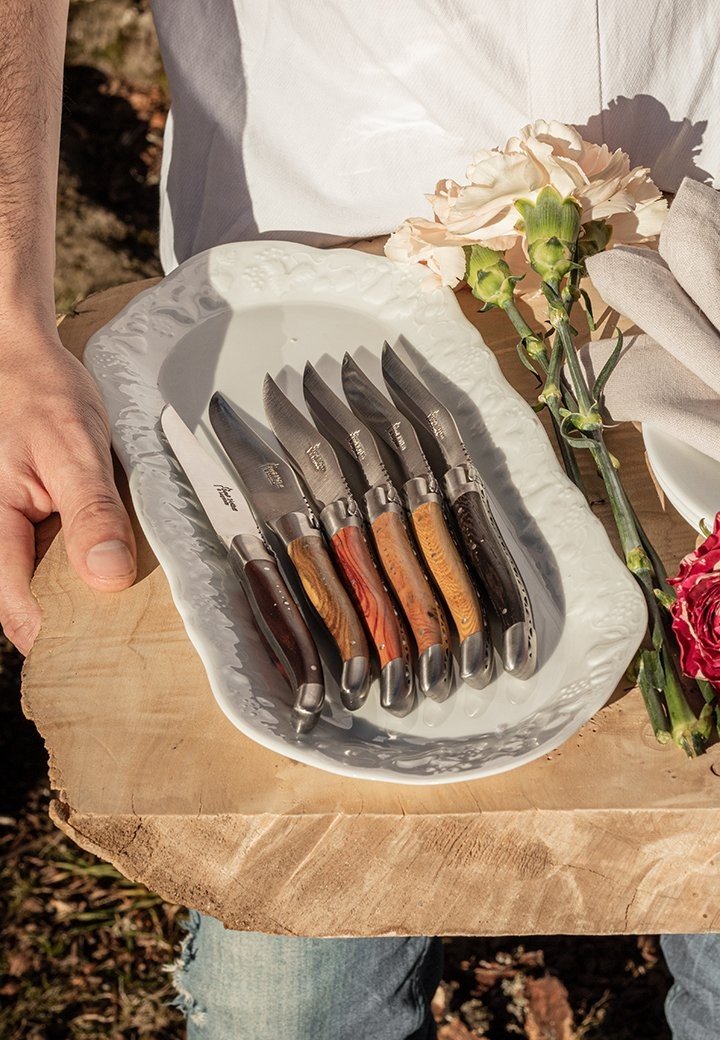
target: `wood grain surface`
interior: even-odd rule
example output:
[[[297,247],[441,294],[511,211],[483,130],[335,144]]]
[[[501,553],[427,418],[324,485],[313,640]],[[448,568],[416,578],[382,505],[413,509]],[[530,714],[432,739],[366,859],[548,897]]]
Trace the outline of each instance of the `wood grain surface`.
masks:
[[[421,505],[411,513],[411,524],[423,557],[453,621],[461,641],[473,634],[482,630],[484,626],[482,611],[474,587],[447,526],[441,506],[435,502],[428,502]]]
[[[417,653],[421,654],[432,646],[440,645],[446,650],[449,646],[449,632],[443,608],[438,601],[422,568],[410,540],[402,515],[393,509],[379,515],[372,523],[372,532],[377,552],[387,578],[402,608],[416,646]]]
[[[495,524],[488,517],[478,492],[470,491],[462,494],[454,501],[452,507],[466,554],[474,566],[475,570],[504,629],[526,621],[524,602],[527,596],[516,566]]]
[[[482,780],[428,788],[370,783],[324,773],[261,748],[237,731],[219,709],[171,599],[169,587],[133,516],[139,547],[139,578],[134,587],[116,596],[90,591],[70,571],[61,535],[55,539],[39,567],[33,587],[44,612],[40,636],[24,667],[24,710],[35,721],[49,748],[54,820],[79,843],[167,898],[212,913],[231,927],[305,935],[598,933],[719,930],[717,881],[720,864],[720,745],[692,762],[674,747],[655,743],[638,690],[623,681],[608,704],[554,753],[520,769]],[[695,543],[695,534],[658,495],[646,468],[640,433],[627,423],[608,436],[630,496],[653,542],[671,571]],[[479,302],[463,290],[457,300],[494,350],[506,377],[530,401],[537,391],[516,355],[516,336],[500,312],[479,313]],[[88,337],[147,284],[121,287],[85,301],[60,330],[66,346],[80,357]],[[589,462],[581,459],[595,511],[616,544],[609,506]],[[604,334],[611,335],[618,319],[594,297],[595,313]],[[131,509],[124,475],[118,471],[120,491]],[[382,241],[362,245],[381,253]]]
[[[310,601],[335,641],[343,663],[357,657],[368,658],[368,646],[364,631],[355,609],[330,560],[322,536],[318,535],[304,535],[290,542],[287,547],[288,555],[294,566]]]
[[[250,560],[243,568],[242,582],[250,592],[250,601],[258,625],[267,638],[274,653],[284,668],[292,688],[293,700],[299,686],[306,684],[323,684],[322,667],[314,641],[298,607],[287,588],[274,561]],[[240,560],[237,566],[243,567]]]
[[[370,552],[361,527],[350,525],[337,530],[331,541],[340,571],[349,587],[360,617],[364,619],[370,640],[382,668],[391,661],[401,659],[410,665],[410,654],[407,636]]]

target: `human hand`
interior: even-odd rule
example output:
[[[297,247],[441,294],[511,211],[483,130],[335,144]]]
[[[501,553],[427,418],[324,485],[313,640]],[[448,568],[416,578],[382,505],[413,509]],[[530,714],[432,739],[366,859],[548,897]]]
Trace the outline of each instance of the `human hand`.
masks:
[[[61,517],[67,554],[76,573],[92,588],[116,592],[131,585],[136,575],[136,548],[131,525],[114,483],[110,449],[110,428],[103,403],[94,381],[84,367],[62,346],[54,329],[23,328],[17,323],[4,326],[0,328],[0,623],[6,636],[26,655],[39,632],[41,611],[29,588],[35,564],[35,524],[57,511]]]

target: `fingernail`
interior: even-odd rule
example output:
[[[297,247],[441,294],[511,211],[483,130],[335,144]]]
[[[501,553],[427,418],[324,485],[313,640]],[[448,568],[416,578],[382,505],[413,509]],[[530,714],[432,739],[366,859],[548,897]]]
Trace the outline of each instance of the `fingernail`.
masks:
[[[135,566],[133,558],[127,545],[119,540],[109,540],[96,545],[89,550],[86,556],[86,563],[89,570],[98,577],[105,578],[117,578],[126,577],[134,572]]]

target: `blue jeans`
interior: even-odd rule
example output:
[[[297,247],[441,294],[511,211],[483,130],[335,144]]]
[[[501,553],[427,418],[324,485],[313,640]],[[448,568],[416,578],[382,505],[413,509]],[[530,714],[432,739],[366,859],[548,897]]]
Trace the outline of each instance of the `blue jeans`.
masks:
[[[188,925],[189,933],[174,973],[178,994],[174,1002],[187,1014],[187,1040],[397,1040],[431,1040],[436,1034],[429,1005],[442,974],[442,948],[440,939],[424,937],[337,939],[312,939],[227,931],[219,921],[191,910]]]
[[[187,1015],[187,1040],[359,1040],[431,1040],[436,1036],[429,1003],[442,975],[442,949],[440,939],[424,937],[341,939],[312,939],[227,931],[218,920],[190,911],[187,937],[175,972],[176,1002]],[[675,1040],[715,1040],[720,1034],[720,935],[669,935],[662,938],[662,948],[675,981],[666,1001],[666,1014]]]

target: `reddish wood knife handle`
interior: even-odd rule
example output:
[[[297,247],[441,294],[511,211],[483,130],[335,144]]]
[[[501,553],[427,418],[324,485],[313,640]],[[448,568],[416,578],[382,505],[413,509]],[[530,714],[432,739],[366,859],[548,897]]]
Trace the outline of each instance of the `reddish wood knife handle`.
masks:
[[[393,509],[377,516],[372,523],[372,531],[378,554],[389,582],[401,605],[410,627],[419,655],[432,646],[441,644],[446,650],[449,646],[449,634],[444,612],[436,597],[415,553],[401,514]]]
[[[346,591],[336,572],[328,555],[321,534],[318,532],[296,538],[287,545],[287,552],[297,572],[306,593],[337,645],[342,661],[347,662],[356,657],[369,658],[368,645],[362,625]]]
[[[409,663],[409,648],[403,628],[368,546],[361,527],[353,524],[340,528],[332,537],[331,544],[343,576],[350,588],[359,611],[365,622],[379,659],[381,668],[391,661],[400,658]]]
[[[420,505],[411,512],[411,523],[425,562],[448,608],[461,640],[484,629],[482,610],[472,582],[447,526],[440,503],[431,500]]]

